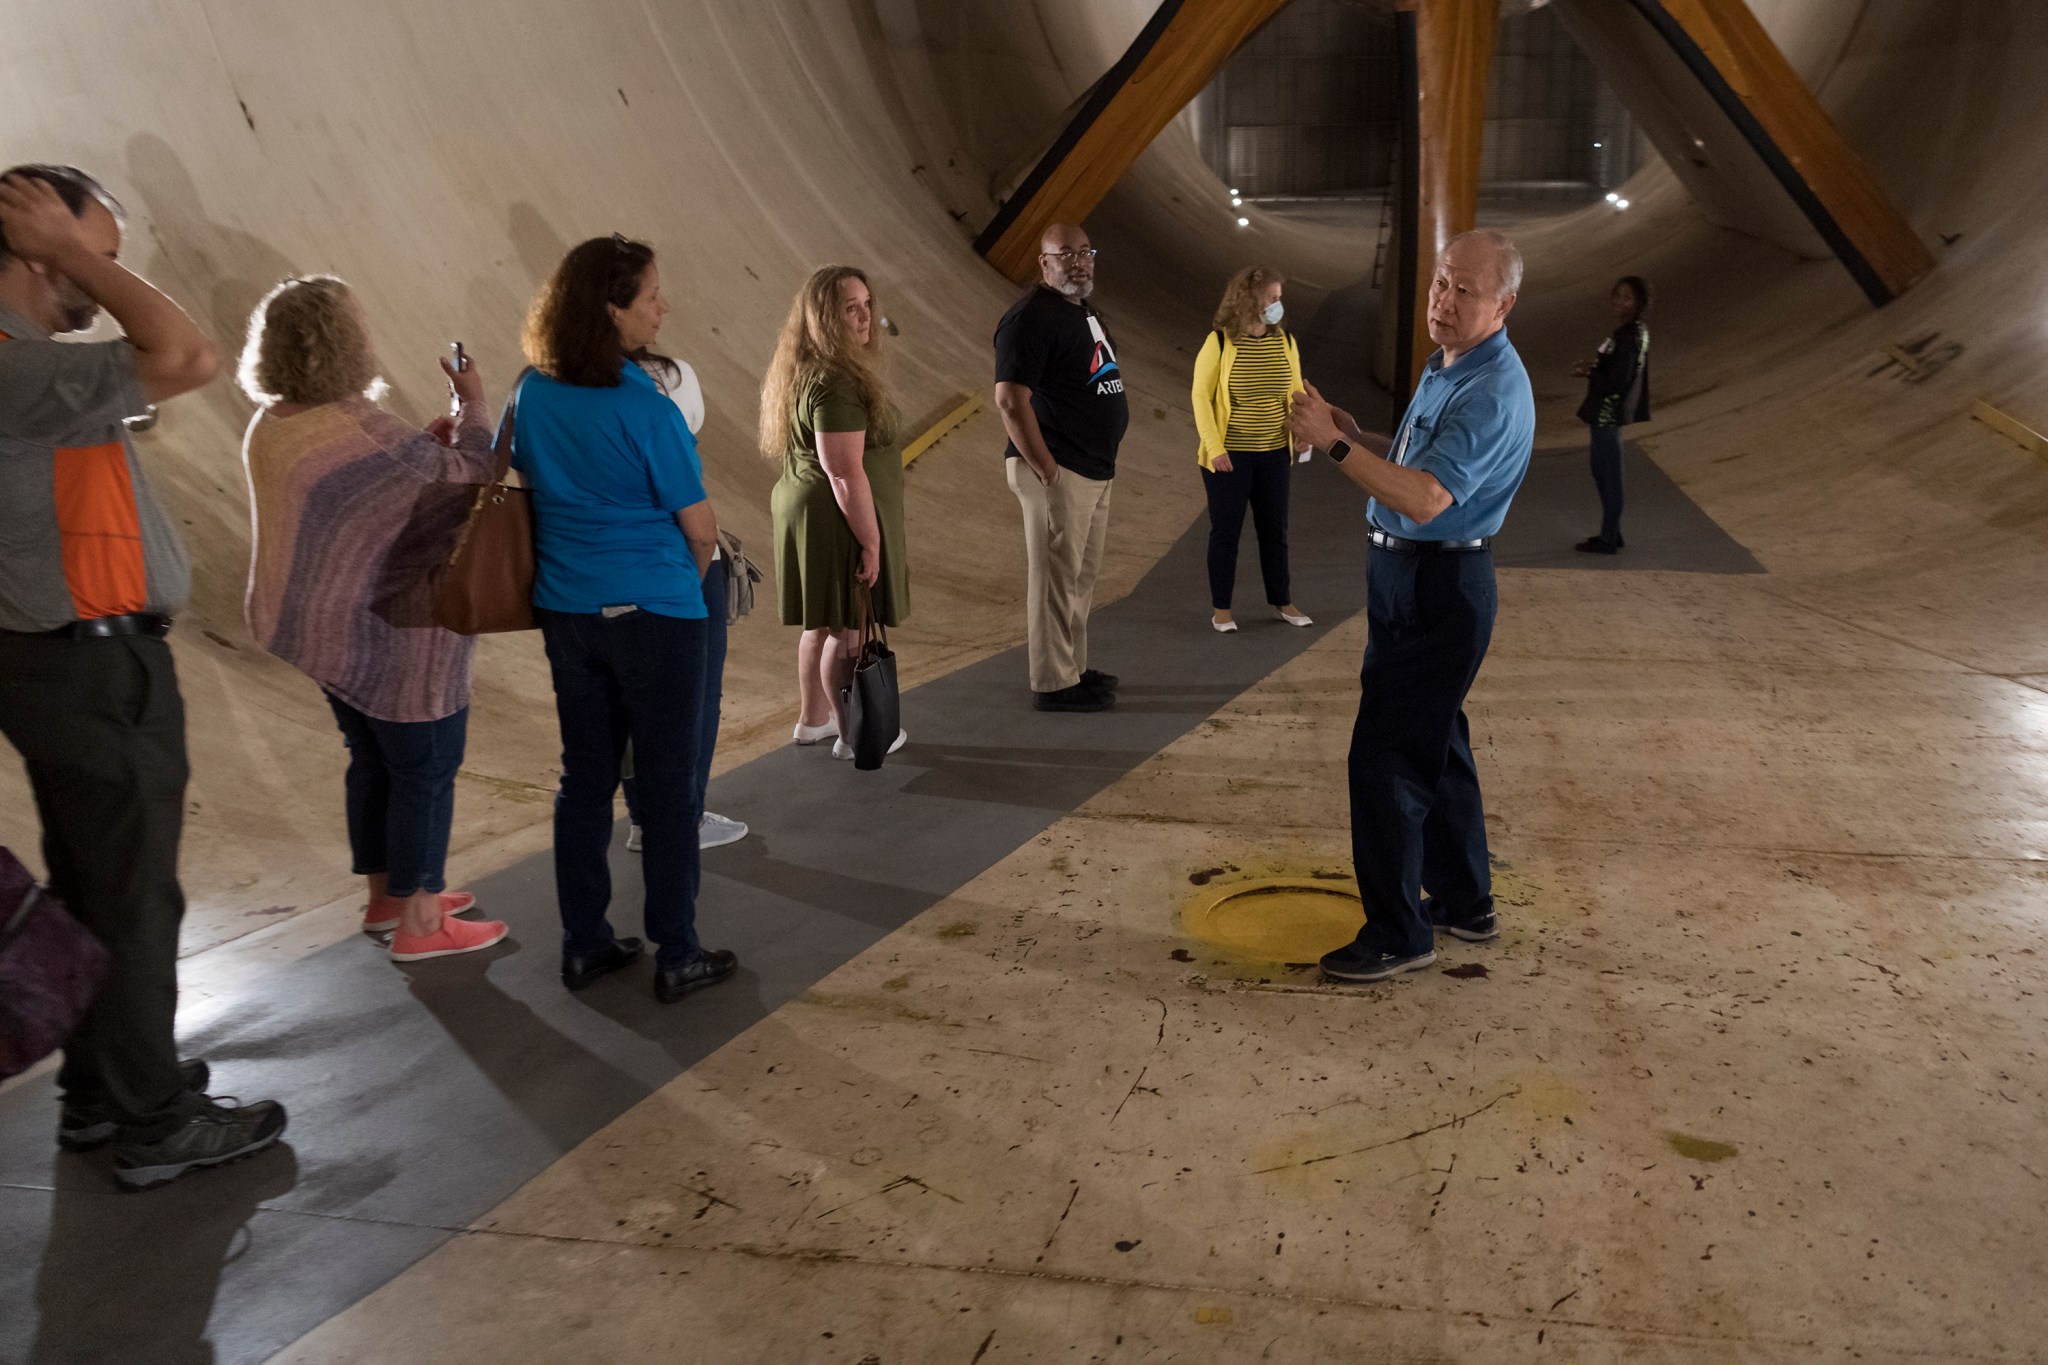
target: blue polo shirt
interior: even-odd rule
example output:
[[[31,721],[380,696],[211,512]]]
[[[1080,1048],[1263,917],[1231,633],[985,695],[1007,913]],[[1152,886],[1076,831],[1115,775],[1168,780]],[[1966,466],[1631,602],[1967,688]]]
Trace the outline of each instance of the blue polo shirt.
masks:
[[[549,610],[587,614],[627,603],[672,618],[706,617],[695,558],[674,514],[705,499],[700,460],[693,439],[678,408],[639,365],[626,362],[617,387],[601,388],[567,385],[533,371],[518,391],[512,463],[533,491],[536,560],[535,605]]]
[[[1535,426],[1533,394],[1527,373],[1503,328],[1446,369],[1440,350],[1431,357],[1397,431],[1388,459],[1432,474],[1453,499],[1452,505],[1426,524],[1417,523],[1374,500],[1367,509],[1374,524],[1390,534],[1413,540],[1463,540],[1494,536],[1499,531],[1530,462]]]

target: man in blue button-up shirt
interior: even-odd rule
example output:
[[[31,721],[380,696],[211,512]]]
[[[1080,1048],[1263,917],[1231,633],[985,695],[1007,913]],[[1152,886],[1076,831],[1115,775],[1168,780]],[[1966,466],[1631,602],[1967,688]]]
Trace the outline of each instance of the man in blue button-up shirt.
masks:
[[[1362,697],[1348,758],[1353,856],[1367,921],[1355,942],[1322,958],[1325,975],[1343,982],[1373,982],[1433,964],[1435,929],[1478,943],[1497,937],[1481,796],[1462,704],[1489,646],[1497,602],[1490,539],[1499,529],[1528,466],[1534,435],[1534,402],[1527,374],[1504,329],[1521,284],[1522,260],[1511,241],[1496,232],[1472,232],[1452,239],[1440,255],[1431,283],[1427,321],[1437,346],[1393,438],[1367,433],[1312,388],[1294,402],[1294,434],[1324,450],[1370,497],[1369,637],[1361,675]]]

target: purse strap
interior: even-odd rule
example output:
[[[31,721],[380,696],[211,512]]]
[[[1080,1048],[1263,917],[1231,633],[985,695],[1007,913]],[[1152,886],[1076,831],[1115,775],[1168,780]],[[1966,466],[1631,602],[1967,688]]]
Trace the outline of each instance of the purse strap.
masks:
[[[507,477],[512,456],[518,398],[525,381],[533,372],[533,366],[523,368],[516,379],[502,411],[501,421],[494,444],[495,467],[490,483],[502,484]]]

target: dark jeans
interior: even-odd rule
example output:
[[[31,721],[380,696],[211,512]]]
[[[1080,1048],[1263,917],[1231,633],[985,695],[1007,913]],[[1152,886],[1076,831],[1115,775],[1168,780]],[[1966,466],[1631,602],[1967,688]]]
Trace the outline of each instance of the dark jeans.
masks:
[[[1491,551],[1403,553],[1374,547],[1371,552],[1368,591],[1369,636],[1361,673],[1361,701],[1348,759],[1354,865],[1368,922],[1357,939],[1366,949],[1409,956],[1430,950],[1434,931],[1420,911],[1420,890],[1426,885],[1443,915],[1460,920],[1480,913],[1490,905],[1491,884],[1482,803],[1463,704],[1489,644],[1498,604]]]
[[[1620,427],[1591,426],[1590,431],[1590,460],[1591,472],[1602,505],[1602,519],[1599,539],[1611,545],[1618,545],[1621,539],[1620,523],[1623,509],[1622,432]]]
[[[467,707],[443,719],[424,722],[394,722],[372,718],[331,694],[325,693],[351,756],[344,783],[347,825],[355,874],[386,874],[388,896],[397,897],[445,890],[445,862],[452,822],[455,780],[465,752]]]
[[[700,952],[694,917],[699,884],[698,824],[702,806],[696,792],[698,724],[696,697],[704,672],[706,620],[668,617],[638,609],[613,617],[537,610],[552,674],[563,746],[563,772],[554,813],[554,862],[565,953],[599,952],[615,938],[607,917],[612,888],[607,856],[623,753],[629,741],[633,746],[644,843],[644,921],[660,967],[681,966]]]
[[[702,580],[702,590],[708,613],[706,620],[706,653],[704,673],[698,696],[698,752],[694,798],[700,813],[706,804],[708,787],[721,716],[723,670],[727,653],[728,623],[726,616],[727,586],[727,562],[722,556],[712,562]],[[629,776],[621,780],[629,821],[640,825],[637,777]]]
[[[110,952],[109,976],[65,1049],[59,1080],[67,1102],[138,1126],[173,1119],[188,1107],[174,1039],[178,936],[185,905],[176,874],[187,769],[183,707],[168,643],[146,636],[77,640],[0,632],[0,730],[23,757],[41,822],[50,889]]]
[[[1261,572],[1268,602],[1277,607],[1291,602],[1287,537],[1289,492],[1293,459],[1289,449],[1263,452],[1228,452],[1233,466],[1230,472],[1202,470],[1211,523],[1208,545],[1208,572],[1214,609],[1225,610],[1232,606],[1239,544],[1245,512],[1249,504],[1259,547]]]

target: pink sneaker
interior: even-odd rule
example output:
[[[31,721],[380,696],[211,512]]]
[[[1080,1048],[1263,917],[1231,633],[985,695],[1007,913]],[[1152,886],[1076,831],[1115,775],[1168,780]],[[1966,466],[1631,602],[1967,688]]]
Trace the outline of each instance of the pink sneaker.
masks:
[[[441,926],[435,933],[424,936],[409,936],[401,929],[395,932],[388,952],[394,962],[416,961],[471,952],[494,945],[506,937],[509,928],[502,922],[475,922],[444,916]]]
[[[387,897],[375,900],[366,906],[362,930],[366,933],[377,933],[395,930],[401,922],[400,915],[401,899]],[[475,906],[474,894],[461,891],[441,893],[440,903],[444,915],[462,914]]]

